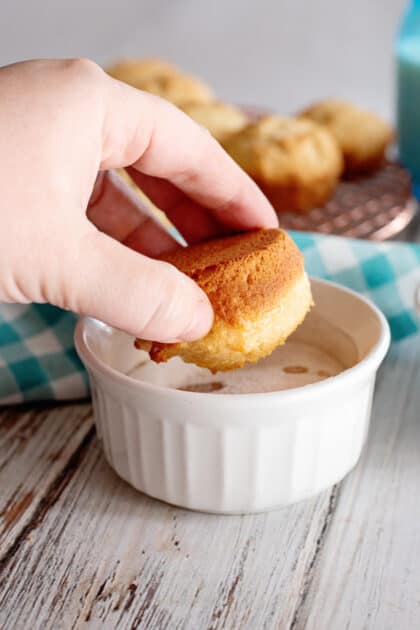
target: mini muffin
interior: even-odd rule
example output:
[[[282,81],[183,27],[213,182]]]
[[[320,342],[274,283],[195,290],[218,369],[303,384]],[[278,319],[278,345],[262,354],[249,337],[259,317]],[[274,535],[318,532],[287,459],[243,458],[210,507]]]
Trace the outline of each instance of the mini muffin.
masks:
[[[194,77],[180,73],[168,76],[156,76],[146,81],[142,84],[141,89],[166,99],[181,108],[185,103],[205,103],[211,100],[213,94],[208,86]]]
[[[180,107],[186,103],[195,102],[202,103],[210,101],[212,97],[212,92],[208,86],[196,78],[181,72],[176,66],[164,61],[152,59],[137,60],[133,59],[120,62],[111,67],[107,71],[111,76],[141,90],[155,94],[167,100]]]
[[[208,129],[213,136],[222,144],[229,136],[243,128],[248,124],[248,118],[243,111],[231,104],[215,101],[205,103],[191,103],[182,108],[185,112],[198,123]]]
[[[136,347],[148,351],[152,360],[156,362],[163,362],[178,355],[185,361],[215,371],[225,371],[243,367],[246,362],[254,362],[268,355],[290,335],[303,320],[312,303],[310,284],[304,269],[303,257],[289,236],[279,228],[253,231],[233,236],[215,239],[176,250],[162,258],[195,280],[208,296],[214,310],[214,322],[211,330],[204,338],[191,342],[169,344],[136,340]]]
[[[277,211],[307,211],[315,207],[323,205],[332,194],[343,167],[342,156],[336,141],[330,132],[321,126],[308,120],[291,118],[274,115],[270,115],[250,124],[227,140],[224,147],[233,158],[256,182],[268,197]]]
[[[157,76],[171,76],[179,72],[176,66],[166,61],[153,58],[145,58],[143,59],[125,59],[115,63],[106,70],[109,75],[121,81],[138,88],[146,81],[150,80]]]
[[[387,123],[377,116],[346,102],[337,100],[326,100],[313,105],[301,113],[301,116],[314,121],[322,125],[332,133],[336,139],[344,156],[346,174],[365,173],[372,171],[383,163],[386,150],[393,138],[393,130]]]

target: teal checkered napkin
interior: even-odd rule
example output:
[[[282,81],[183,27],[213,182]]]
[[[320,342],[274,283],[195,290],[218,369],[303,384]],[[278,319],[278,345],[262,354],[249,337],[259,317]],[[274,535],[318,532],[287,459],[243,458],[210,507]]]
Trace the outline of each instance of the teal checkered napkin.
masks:
[[[88,395],[88,381],[87,376],[74,348],[73,336],[76,319],[75,315],[52,306],[44,304],[25,305],[0,304],[0,404],[11,404],[37,400],[63,400],[83,398]]]
[[[7,404],[38,400],[64,400],[83,398],[88,395],[88,383],[85,371],[76,354],[73,343],[73,334],[76,317],[72,314],[48,305],[5,305],[0,305],[0,403]],[[305,256],[307,269],[310,275],[334,281],[357,291],[370,298],[384,313],[389,321],[394,343],[418,332],[419,324],[415,310],[414,297],[416,289],[420,282],[420,245],[399,243],[376,243],[302,233],[292,233],[293,238]]]
[[[291,235],[305,256],[306,268],[311,276],[333,281],[356,291],[371,299],[382,311],[387,318],[391,329],[392,340],[396,342],[419,331],[420,324],[415,307],[415,292],[420,283],[420,244],[410,244],[394,242],[380,243],[329,236],[322,236],[305,233],[292,233]]]

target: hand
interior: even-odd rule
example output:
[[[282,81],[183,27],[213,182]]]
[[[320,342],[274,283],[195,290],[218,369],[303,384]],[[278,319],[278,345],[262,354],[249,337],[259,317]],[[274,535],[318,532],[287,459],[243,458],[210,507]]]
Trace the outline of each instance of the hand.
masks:
[[[144,93],[110,78],[95,63],[85,60],[31,61],[0,68],[0,116],[1,160],[0,183],[0,301],[19,302],[47,302],[76,312],[93,316],[139,337],[167,342],[194,339],[206,334],[212,323],[212,310],[207,298],[194,282],[168,264],[152,259],[174,244],[152,221],[141,213],[131,192],[107,175],[97,178],[100,172],[125,166],[144,191],[170,217],[189,243],[226,231],[277,226],[277,219],[270,205],[254,183],[235,164],[209,135],[180,111],[161,99]]]

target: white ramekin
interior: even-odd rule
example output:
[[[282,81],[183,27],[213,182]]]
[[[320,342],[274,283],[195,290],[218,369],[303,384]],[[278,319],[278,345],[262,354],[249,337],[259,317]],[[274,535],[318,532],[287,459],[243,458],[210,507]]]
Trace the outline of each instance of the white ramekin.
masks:
[[[390,340],[389,327],[383,315],[374,305],[354,292],[324,281],[312,280],[312,287],[316,306],[296,334],[352,366],[335,376],[314,384],[279,392],[251,394],[219,394],[179,391],[136,380],[123,374],[140,361],[138,351],[133,350],[133,339],[91,318],[80,319],[75,334],[77,350],[89,373],[96,426],[107,459],[118,474],[136,488],[151,496],[185,508],[218,513],[244,513],[262,511],[296,502],[316,494],[342,479],[358,461],[367,434],[376,372],[387,351]]]

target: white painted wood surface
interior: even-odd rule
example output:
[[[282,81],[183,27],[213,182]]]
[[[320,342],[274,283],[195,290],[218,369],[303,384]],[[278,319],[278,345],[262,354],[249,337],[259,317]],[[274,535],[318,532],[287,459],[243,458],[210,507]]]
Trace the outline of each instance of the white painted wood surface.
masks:
[[[419,381],[420,335],[394,346],[379,376],[372,429],[361,463],[340,486],[311,501],[271,513],[239,517],[211,516],[177,509],[142,496],[116,477],[101,454],[93,431],[89,405],[2,411],[0,421],[0,627],[5,630],[90,628],[213,629],[357,630],[413,630],[420,627],[420,397]]]
[[[0,567],[0,624],[2,629],[103,627],[110,628],[289,628],[293,622],[302,589],[318,552],[317,541],[323,538],[334,505],[335,489],[289,510],[242,517],[219,517],[180,510],[144,497],[119,480],[106,463],[92,434],[87,405],[31,414],[38,427],[21,452],[15,454],[15,466],[20,472],[19,481],[13,473],[0,472],[0,486],[12,495],[17,483],[25,486],[25,490],[12,498],[3,514],[3,551]],[[53,435],[61,423],[63,443],[67,446],[66,465],[58,467],[56,459],[52,464],[57,483],[41,484],[39,497],[36,486],[46,461],[51,462],[51,454],[40,447],[46,435]],[[13,433],[21,420],[20,411],[14,411],[5,416],[7,431]],[[71,419],[78,428],[80,447],[75,444]],[[33,500],[22,507],[22,498],[29,493]],[[7,527],[12,515],[14,527]]]
[[[367,448],[360,464],[342,485],[328,532],[321,550],[308,595],[301,609],[295,630],[306,628],[350,629],[413,630],[420,628],[420,336],[418,335],[393,347],[378,383],[373,420]]]
[[[93,435],[91,412],[85,406],[70,406],[54,409],[49,408],[20,411],[1,412],[0,424],[0,563],[21,533],[46,506],[45,501],[51,499],[51,491],[59,481],[63,471],[71,465],[71,459],[88,435]]]

